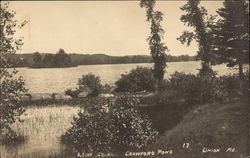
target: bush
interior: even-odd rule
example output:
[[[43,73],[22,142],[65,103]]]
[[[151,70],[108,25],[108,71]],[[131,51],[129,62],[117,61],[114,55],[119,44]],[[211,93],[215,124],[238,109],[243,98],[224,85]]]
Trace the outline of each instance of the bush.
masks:
[[[176,72],[175,73],[171,75],[171,77],[165,84],[165,89],[168,91],[173,91],[177,92],[175,94],[174,92],[176,99],[183,100],[188,104],[191,105],[202,103],[206,103],[211,101],[220,100],[221,97],[220,86],[219,78],[217,78],[215,73],[210,73],[209,75],[205,76],[189,74],[188,74]]]
[[[80,89],[86,86],[88,88],[92,91],[90,95],[91,96],[98,96],[101,90],[102,86],[101,81],[99,76],[95,76],[94,74],[90,73],[86,74],[88,75],[83,75],[82,78],[81,77],[78,81],[79,89]]]
[[[229,99],[233,97],[238,95],[239,85],[239,80],[238,76],[234,75],[229,75],[231,76],[223,76],[219,77],[219,79],[220,89],[223,96],[224,100],[227,98]]]
[[[165,80],[160,84],[159,89],[159,93],[155,97],[157,104],[162,105],[179,104],[179,103],[187,105],[184,108],[190,108],[196,104],[203,104],[211,102],[226,101],[236,98],[240,96],[239,79],[237,75],[233,75],[223,76],[217,77],[215,72],[204,75],[199,75],[187,74],[178,72],[174,72],[176,73],[172,74],[169,80]]]
[[[24,86],[24,81],[22,77],[20,77],[16,79],[12,78],[12,76],[4,76],[4,78],[1,78],[2,80],[0,88],[1,97],[0,104],[0,135],[2,134],[10,138],[10,142],[11,141],[15,140],[14,135],[11,135],[11,137],[9,137],[8,136],[9,133],[13,134],[10,125],[16,122],[17,121],[21,121],[20,117],[25,111],[24,107],[20,104],[21,98],[24,93],[27,92],[27,88],[26,90]],[[9,75],[14,75],[10,73]]]
[[[198,105],[206,104],[210,102],[221,102],[230,101],[240,97],[241,93],[239,93],[239,80],[238,75],[234,75],[217,77],[213,72],[208,76],[195,75],[176,72],[171,75],[170,79],[162,81],[159,85],[159,91],[160,92],[149,98],[146,98],[145,104],[151,104],[157,106],[150,106],[141,108],[143,112],[147,114],[151,119],[153,123],[153,127],[158,130],[158,132],[162,133],[166,130],[168,130],[178,124],[187,113]]]
[[[133,149],[140,149],[154,142],[157,135],[157,132],[151,128],[151,122],[144,116],[140,115],[138,111],[135,107],[139,100],[129,94],[125,94],[117,98],[116,102],[113,104],[106,104],[106,102],[99,102],[97,106],[93,106],[85,112],[79,112],[78,117],[74,117],[73,126],[63,135],[62,140],[65,144],[73,148],[78,152],[93,153],[95,155],[100,152],[105,153],[113,152],[118,154],[126,150]]]
[[[138,66],[137,68],[133,69],[127,74],[122,74],[120,79],[115,83],[117,87],[116,90],[116,91],[121,92],[130,92],[147,91],[153,91],[156,89],[157,81],[154,77],[152,70],[146,67],[140,67]]]
[[[107,84],[104,85],[104,87],[101,83],[100,77],[95,75],[91,73],[86,74],[88,75],[83,75],[78,81],[78,85],[79,87],[74,90],[71,89],[67,89],[64,93],[72,98],[78,98],[80,93],[82,92],[86,92],[87,90],[87,97],[96,97],[101,93],[112,93],[113,89],[114,88]]]

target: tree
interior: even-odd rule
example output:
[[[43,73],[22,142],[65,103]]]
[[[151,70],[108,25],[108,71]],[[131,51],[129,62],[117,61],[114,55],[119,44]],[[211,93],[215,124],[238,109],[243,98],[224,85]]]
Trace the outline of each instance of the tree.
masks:
[[[54,56],[53,61],[53,67],[69,67],[73,65],[70,57],[64,50],[60,48],[57,54]]]
[[[52,65],[53,60],[54,56],[51,54],[47,54],[44,56],[43,63],[44,67],[51,67]]]
[[[160,23],[163,19],[163,13],[159,11],[155,11],[154,8],[155,4],[155,0],[141,0],[140,2],[140,6],[146,8],[147,10],[147,21],[151,23],[151,34],[148,38],[148,40],[150,48],[150,53],[152,56],[154,64],[154,68],[153,70],[155,78],[159,81],[162,81],[164,77],[165,69],[167,65],[166,63],[167,61],[167,57],[165,53],[166,50],[168,50],[167,46],[163,45],[165,44],[161,42],[164,34],[164,31]]]
[[[227,62],[229,67],[232,67],[238,64],[239,68],[239,76],[242,80],[243,76],[243,71],[242,64],[249,63],[249,23],[248,19],[249,15],[249,8],[247,0],[228,0],[223,2],[223,8],[218,9],[217,12],[221,18],[218,22],[214,30],[214,36],[216,41],[215,46],[216,49],[213,51],[220,56],[220,62]]]
[[[33,67],[38,68],[42,67],[42,58],[39,52],[35,52],[33,55]]]
[[[196,40],[197,41],[199,45],[198,58],[201,59],[202,64],[202,68],[200,70],[200,74],[206,74],[213,71],[212,70],[211,68],[210,68],[212,55],[211,57],[211,52],[209,36],[209,31],[208,26],[214,18],[212,15],[207,23],[205,19],[207,15],[207,10],[203,7],[199,7],[200,1],[201,0],[188,0],[188,2],[183,6],[180,9],[187,12],[187,14],[183,15],[182,15],[180,20],[186,24],[191,27],[194,27],[195,31],[195,32],[184,31],[182,35],[178,38],[176,38],[182,42],[180,43],[185,43],[189,46],[192,40]]]
[[[93,96],[98,96],[101,90],[102,86],[101,81],[99,76],[95,76],[94,74],[90,73],[87,74],[82,76],[83,77],[79,79],[78,83],[79,87],[79,92],[81,88],[86,87],[90,89],[92,91],[90,95]]]
[[[20,105],[20,101],[21,95],[27,91],[24,87],[24,80],[20,77],[15,77],[17,72],[12,64],[7,60],[9,56],[15,54],[17,50],[21,49],[22,44],[22,38],[17,38],[15,34],[18,28],[22,28],[25,24],[25,22],[19,25],[14,18],[16,13],[13,11],[9,11],[9,3],[4,3],[0,2],[0,18],[1,16],[0,25],[0,36],[1,40],[0,45],[0,92],[1,96],[0,101],[0,134],[7,134],[9,141],[13,141],[16,135],[12,135],[14,134],[10,128],[10,124],[14,123],[16,120],[20,120],[20,116],[24,113],[24,108]],[[7,70],[8,67],[13,68]]]
[[[114,83],[117,85],[116,91],[121,92],[130,92],[147,91],[152,91],[156,90],[157,82],[153,74],[152,69],[145,67],[139,67],[139,66],[134,69],[133,69],[127,74],[122,74],[120,79]]]

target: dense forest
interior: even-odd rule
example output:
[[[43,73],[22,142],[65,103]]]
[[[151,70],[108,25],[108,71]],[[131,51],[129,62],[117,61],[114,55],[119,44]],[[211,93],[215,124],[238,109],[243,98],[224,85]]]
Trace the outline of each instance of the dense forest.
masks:
[[[79,65],[84,65],[105,64],[115,64],[136,63],[151,63],[152,61],[152,57],[148,55],[139,55],[117,56],[111,56],[103,54],[78,54],[74,53],[68,54],[62,49],[60,49],[57,54],[47,53],[39,53],[39,52],[23,54],[14,54],[14,55],[10,57],[11,62],[17,66],[18,67],[22,67],[43,68],[68,67],[71,67]],[[167,58],[168,62],[188,61],[192,61],[197,60],[195,56],[184,55],[178,56],[166,55],[168,56]]]

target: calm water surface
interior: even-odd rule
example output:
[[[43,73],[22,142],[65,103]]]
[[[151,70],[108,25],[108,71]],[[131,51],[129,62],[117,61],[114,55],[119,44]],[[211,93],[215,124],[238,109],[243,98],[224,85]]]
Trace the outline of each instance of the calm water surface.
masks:
[[[91,72],[96,75],[100,76],[101,80],[103,84],[109,84],[113,85],[120,77],[120,75],[128,72],[132,69],[138,67],[136,66],[141,66],[152,67],[152,64],[148,63],[144,64],[124,64],[102,65],[87,65],[69,68],[44,68],[40,69],[22,68],[18,68],[19,74],[23,76],[26,82],[26,86],[29,90],[29,93],[62,93],[69,88],[73,88],[77,87],[77,83],[79,78],[83,75]],[[168,63],[167,72],[166,70],[165,78],[169,77],[172,73],[176,71],[195,74],[197,73],[200,66],[200,62],[190,61],[192,62],[174,62]],[[236,72],[238,71],[234,69],[230,69],[224,65],[217,65],[212,68],[217,71],[219,75],[222,75]]]

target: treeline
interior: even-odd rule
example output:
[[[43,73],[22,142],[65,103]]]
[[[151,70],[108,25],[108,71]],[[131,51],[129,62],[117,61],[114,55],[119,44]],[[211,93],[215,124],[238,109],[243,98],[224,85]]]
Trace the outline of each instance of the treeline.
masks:
[[[187,61],[193,61],[198,60],[196,56],[183,55],[177,56],[167,55],[167,62],[172,62]]]
[[[141,55],[119,56],[111,56],[103,54],[92,54],[94,55],[86,54],[78,54],[74,53],[72,54],[68,54],[62,49],[60,49],[57,54],[45,53],[40,53],[36,52],[32,54],[16,54],[10,58],[11,62],[17,67],[25,67],[40,68],[61,67],[70,67],[80,65],[85,65],[106,64],[116,64],[137,63],[151,63],[152,61],[152,57],[148,55]],[[168,62],[188,61],[192,61],[197,60],[195,56],[184,55],[178,56],[167,55],[167,58]]]
[[[34,53],[32,56],[32,60],[33,62],[30,67],[37,68],[48,68],[65,67],[71,67],[76,66],[72,61],[70,57],[63,49],[59,49],[58,53],[54,54],[56,55],[50,54],[45,54],[43,58],[39,52]]]
[[[72,62],[70,55],[66,53],[63,49],[59,49],[59,50],[56,54],[46,53],[42,53],[36,52],[32,54],[15,54],[9,57],[9,62],[16,67],[22,67],[41,68],[52,68],[65,67],[69,67],[78,66]]]

